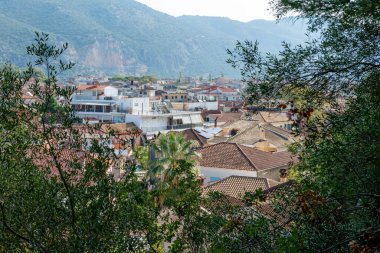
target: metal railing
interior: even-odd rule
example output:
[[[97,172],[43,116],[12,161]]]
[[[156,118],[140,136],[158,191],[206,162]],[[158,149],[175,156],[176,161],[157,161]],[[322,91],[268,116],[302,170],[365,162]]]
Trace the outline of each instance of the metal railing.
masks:
[[[154,132],[172,130],[188,129],[190,128],[201,127],[204,125],[202,124],[181,124],[177,125],[170,125],[154,127],[142,127],[143,132],[147,133],[148,132]]]

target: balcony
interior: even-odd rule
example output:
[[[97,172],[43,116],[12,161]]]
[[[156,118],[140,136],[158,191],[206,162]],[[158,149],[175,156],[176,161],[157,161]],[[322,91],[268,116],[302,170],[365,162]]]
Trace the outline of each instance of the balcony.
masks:
[[[177,125],[170,125],[155,127],[142,127],[143,132],[147,133],[151,133],[155,132],[164,131],[176,130],[187,129],[198,127],[202,127],[204,125],[202,124],[179,124]]]

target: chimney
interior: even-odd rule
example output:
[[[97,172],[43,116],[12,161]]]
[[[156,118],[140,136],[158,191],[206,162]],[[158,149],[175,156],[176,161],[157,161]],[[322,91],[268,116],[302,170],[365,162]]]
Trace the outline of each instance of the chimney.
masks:
[[[205,179],[203,175],[200,175],[200,177],[199,175],[197,179],[201,187],[202,186],[204,185],[204,181]]]
[[[263,125],[260,125],[258,126],[260,131],[259,135],[259,139],[263,140],[267,140],[266,139],[265,129],[261,126]]]
[[[281,169],[280,170],[280,182],[283,183],[284,183],[288,181],[287,176],[288,178],[288,170],[285,168]]]

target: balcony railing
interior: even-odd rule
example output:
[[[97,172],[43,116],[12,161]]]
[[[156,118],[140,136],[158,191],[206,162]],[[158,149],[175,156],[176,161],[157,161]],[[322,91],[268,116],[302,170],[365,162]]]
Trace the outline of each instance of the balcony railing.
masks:
[[[189,129],[190,128],[201,127],[204,125],[202,124],[181,124],[177,125],[171,125],[155,127],[142,127],[143,132],[147,133],[148,132],[155,132],[171,130]]]

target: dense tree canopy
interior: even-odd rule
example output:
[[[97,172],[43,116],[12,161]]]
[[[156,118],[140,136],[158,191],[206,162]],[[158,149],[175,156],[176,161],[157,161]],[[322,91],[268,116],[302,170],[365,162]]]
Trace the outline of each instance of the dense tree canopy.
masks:
[[[35,43],[28,47],[28,53],[36,58],[27,71],[20,71],[8,64],[0,69],[0,167],[0,252],[7,252],[102,252],[157,252],[161,250],[164,242],[170,243],[175,236],[179,239],[177,232],[180,222],[169,217],[183,217],[191,206],[193,212],[201,207],[197,204],[200,199],[199,188],[194,173],[190,173],[193,164],[182,158],[177,156],[176,175],[183,179],[170,194],[149,189],[143,180],[140,180],[134,172],[139,164],[147,163],[144,149],[136,153],[139,162],[127,162],[106,144],[117,134],[111,131],[104,136],[89,142],[85,136],[99,133],[100,125],[78,125],[69,102],[74,89],[58,85],[57,74],[71,68],[74,64],[65,62],[60,58],[67,48],[65,43],[61,48],[50,44],[48,34],[36,34]],[[125,174],[121,181],[117,180],[108,171],[111,166],[123,170]],[[39,80],[34,73],[34,65],[40,66],[45,71],[45,78]],[[33,102],[27,103],[23,95],[28,91],[35,96]],[[155,200],[164,193],[167,201],[159,206]]]
[[[36,59],[27,71],[20,71],[9,65],[0,68],[0,252],[161,252],[165,250],[174,252],[376,252],[380,246],[379,129],[380,116],[379,104],[380,90],[379,41],[380,5],[378,1],[364,0],[349,1],[335,0],[274,0],[271,5],[279,18],[295,14],[308,19],[311,36],[307,44],[293,47],[284,43],[284,50],[277,55],[262,55],[257,44],[249,42],[237,43],[235,50],[229,51],[231,64],[240,69],[243,77],[248,82],[247,99],[273,98],[294,100],[293,112],[307,119],[303,132],[304,141],[291,147],[300,156],[300,163],[290,172],[294,180],[283,191],[246,193],[245,204],[232,205],[227,197],[217,193],[206,195],[201,191],[189,143],[181,136],[172,134],[159,136],[151,147],[158,153],[155,162],[147,160],[148,149],[137,150],[134,161],[126,161],[117,156],[112,148],[104,144],[114,133],[109,133],[105,140],[93,140],[89,146],[83,133],[97,133],[99,126],[78,126],[69,102],[73,90],[58,85],[56,76],[74,65],[60,60],[68,46],[57,47],[49,44],[49,35],[38,33],[34,44],[28,47],[28,53]],[[108,167],[119,164],[126,174],[120,182],[108,173]],[[35,102],[27,104],[23,96],[26,86],[35,95]],[[134,172],[139,168],[147,170],[149,176],[141,181]],[[34,66],[40,67],[45,75],[35,75]],[[342,103],[337,106],[338,97]]]
[[[235,67],[239,68],[244,79],[249,82],[249,96],[253,98],[275,96],[285,86],[290,84],[297,87],[303,87],[308,86],[323,92],[325,98],[336,95],[344,91],[350,91],[353,87],[370,73],[380,68],[380,2],[369,0],[348,1],[334,0],[323,1],[315,0],[308,1],[294,0],[275,0],[271,2],[273,11],[279,19],[296,14],[297,16],[290,17],[296,21],[299,18],[306,18],[308,22],[309,41],[303,45],[291,45],[285,42],[283,44],[283,50],[277,55],[268,54],[264,55],[260,52],[258,44],[250,41],[238,42],[235,49],[228,51],[230,57],[229,62]]]
[[[294,19],[302,18],[308,20],[309,41],[303,45],[290,45],[284,42],[283,49],[278,55],[262,54],[257,43],[248,41],[237,43],[234,49],[228,51],[230,63],[241,71],[244,80],[248,82],[245,98],[250,102],[260,99],[287,99],[293,106],[292,111],[297,117],[296,123],[305,138],[303,142],[295,144],[292,148],[300,157],[300,164],[294,168],[291,174],[298,183],[297,189],[288,193],[287,200],[294,198],[292,205],[296,205],[299,211],[295,213],[287,228],[290,236],[272,242],[278,245],[274,248],[289,251],[316,252],[374,252],[379,249],[380,242],[379,183],[379,133],[380,33],[380,2],[371,0],[344,1],[338,0],[319,1],[283,0],[273,0],[270,5],[279,19],[290,16]],[[300,127],[301,118],[306,124]]]

